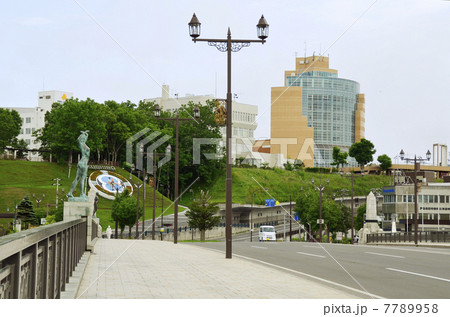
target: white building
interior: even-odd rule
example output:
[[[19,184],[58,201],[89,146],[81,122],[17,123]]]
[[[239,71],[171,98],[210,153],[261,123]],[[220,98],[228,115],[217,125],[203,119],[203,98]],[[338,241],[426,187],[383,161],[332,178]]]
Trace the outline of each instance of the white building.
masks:
[[[429,182],[424,177],[420,183],[418,194],[418,227],[419,231],[448,231],[450,228],[450,183],[439,183]],[[403,184],[397,184],[394,186],[384,187],[383,190],[384,201],[382,207],[385,222],[383,224],[385,229],[390,230],[390,224],[395,219],[397,230],[406,231],[413,231],[415,205],[414,196],[414,184],[410,182]]]
[[[256,106],[232,101],[233,114],[232,119],[232,125],[233,129],[232,134],[232,156],[233,160],[239,157],[245,157],[252,152],[252,148],[254,141],[254,132],[257,126],[256,119],[258,112],[258,107]],[[190,102],[199,103],[205,105],[207,100],[212,100],[217,99],[212,95],[194,95],[188,94],[184,97],[180,97],[176,94],[173,99],[169,95],[169,85],[162,85],[162,97],[145,99],[144,102],[154,102],[160,105],[163,110],[169,110],[173,111]],[[226,132],[225,127],[221,127],[221,132],[223,137],[222,146],[224,146],[226,139]]]
[[[62,103],[67,99],[73,97],[73,93],[53,90],[51,91],[42,91],[38,93],[38,106],[34,108],[28,107],[11,107],[9,108],[17,111],[22,119],[22,127],[20,133],[17,137],[19,140],[22,139],[27,143],[29,149],[40,149],[40,144],[32,134],[34,132],[38,129],[43,128],[45,124],[45,112],[50,111],[53,103],[57,102]],[[27,159],[33,161],[41,161],[42,159],[38,152],[29,151],[28,154]]]

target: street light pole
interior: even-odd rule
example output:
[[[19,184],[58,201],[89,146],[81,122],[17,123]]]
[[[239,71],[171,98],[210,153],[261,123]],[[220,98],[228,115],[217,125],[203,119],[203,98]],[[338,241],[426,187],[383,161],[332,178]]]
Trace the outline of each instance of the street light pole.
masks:
[[[416,154],[413,159],[404,157],[405,153],[404,154],[403,148],[400,153],[400,157],[402,161],[405,160],[406,162],[413,161],[414,163],[414,226],[415,230],[414,237],[414,242],[417,247],[418,245],[418,184],[417,173],[420,169],[420,162],[423,161],[429,161],[431,157],[431,154],[429,150],[427,151],[426,155],[426,159],[420,158],[422,157],[417,158]]]
[[[140,187],[144,184],[138,184],[140,185],[134,184],[137,190],[137,201],[136,218],[136,234],[135,238],[138,239],[139,234],[138,230],[139,231],[138,225],[139,223],[139,191]],[[130,235],[131,237],[131,233],[130,231]],[[131,232],[131,227],[130,230]]]
[[[175,147],[175,178],[174,183],[175,181],[174,188],[174,244],[177,244],[178,236],[178,203],[179,179],[178,181],[179,175],[179,148],[178,144],[179,134],[179,124],[189,121],[196,120],[200,115],[200,111],[198,106],[194,107],[194,118],[179,118],[179,114],[177,110],[175,118],[160,118],[161,110],[160,106],[156,103],[154,110],[154,114],[157,119],[165,120],[170,121],[174,121],[175,123],[176,134]]]
[[[270,189],[266,188],[258,188],[260,189],[251,190],[252,199],[252,203],[250,213],[250,233],[251,231],[250,238],[250,242],[252,242],[253,228],[253,221],[252,216],[254,201],[254,194],[257,192],[262,191],[266,192]]]
[[[289,228],[290,232],[290,242],[292,242],[292,198],[290,194],[290,201],[289,214],[290,218],[289,216],[290,230]],[[300,228],[299,230],[299,241],[300,239]]]
[[[240,51],[241,48],[250,46],[250,43],[255,42],[264,44],[265,40],[268,36],[269,26],[263,15],[257,25],[257,33],[260,40],[232,40],[230,28],[228,28],[227,37],[226,39],[197,39],[200,35],[200,30],[201,24],[194,13],[189,25],[189,32],[194,42],[201,41],[206,41],[211,46],[215,46],[220,52],[227,52],[227,92],[226,103],[227,107],[226,112],[227,113],[226,120],[226,225],[225,229],[226,239],[226,258],[232,258],[232,157],[231,153],[232,129],[232,104],[231,81],[231,53]]]
[[[351,244],[354,244],[354,175],[352,172],[348,177],[352,178],[351,179]],[[344,176],[344,173],[342,169],[340,173],[342,178],[347,176]],[[364,175],[364,171],[362,169],[361,173],[361,177],[365,176]]]
[[[323,223],[322,214],[322,192],[324,191],[325,187],[321,184],[320,184],[314,189],[319,191],[319,230],[320,242],[322,242],[322,221]],[[327,179],[326,181],[328,185],[329,184],[329,180]],[[314,186],[314,179],[312,179],[312,183]]]

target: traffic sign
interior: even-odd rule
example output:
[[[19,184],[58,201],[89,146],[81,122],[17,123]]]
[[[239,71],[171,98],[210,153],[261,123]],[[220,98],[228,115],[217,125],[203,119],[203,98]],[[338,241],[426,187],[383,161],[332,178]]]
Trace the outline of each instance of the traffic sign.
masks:
[[[324,224],[324,219],[317,219],[317,224]]]
[[[266,207],[274,207],[275,205],[275,199],[265,199]]]

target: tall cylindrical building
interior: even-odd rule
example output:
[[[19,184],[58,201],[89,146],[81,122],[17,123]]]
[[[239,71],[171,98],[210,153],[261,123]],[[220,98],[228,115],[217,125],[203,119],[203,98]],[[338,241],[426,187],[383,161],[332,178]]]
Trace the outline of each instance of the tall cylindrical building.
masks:
[[[296,58],[296,71],[285,71],[285,87],[272,87],[271,128],[271,153],[282,153],[287,159],[304,161],[306,167],[331,167],[333,147],[338,146],[343,152],[347,152],[352,144],[364,138],[364,95],[360,94],[358,82],[338,77],[338,70],[330,69],[328,57],[317,56],[302,58]],[[349,157],[347,161],[349,166],[358,166],[355,160]]]

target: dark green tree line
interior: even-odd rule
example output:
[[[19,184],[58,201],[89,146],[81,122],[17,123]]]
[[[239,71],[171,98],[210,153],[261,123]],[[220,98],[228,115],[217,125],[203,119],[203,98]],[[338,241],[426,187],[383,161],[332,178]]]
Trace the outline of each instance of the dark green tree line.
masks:
[[[20,131],[22,124],[22,120],[19,114],[16,110],[12,110],[0,108],[0,120],[1,124],[0,135],[0,153],[3,153],[6,147],[12,145],[16,142],[18,142],[16,138],[20,133]]]

